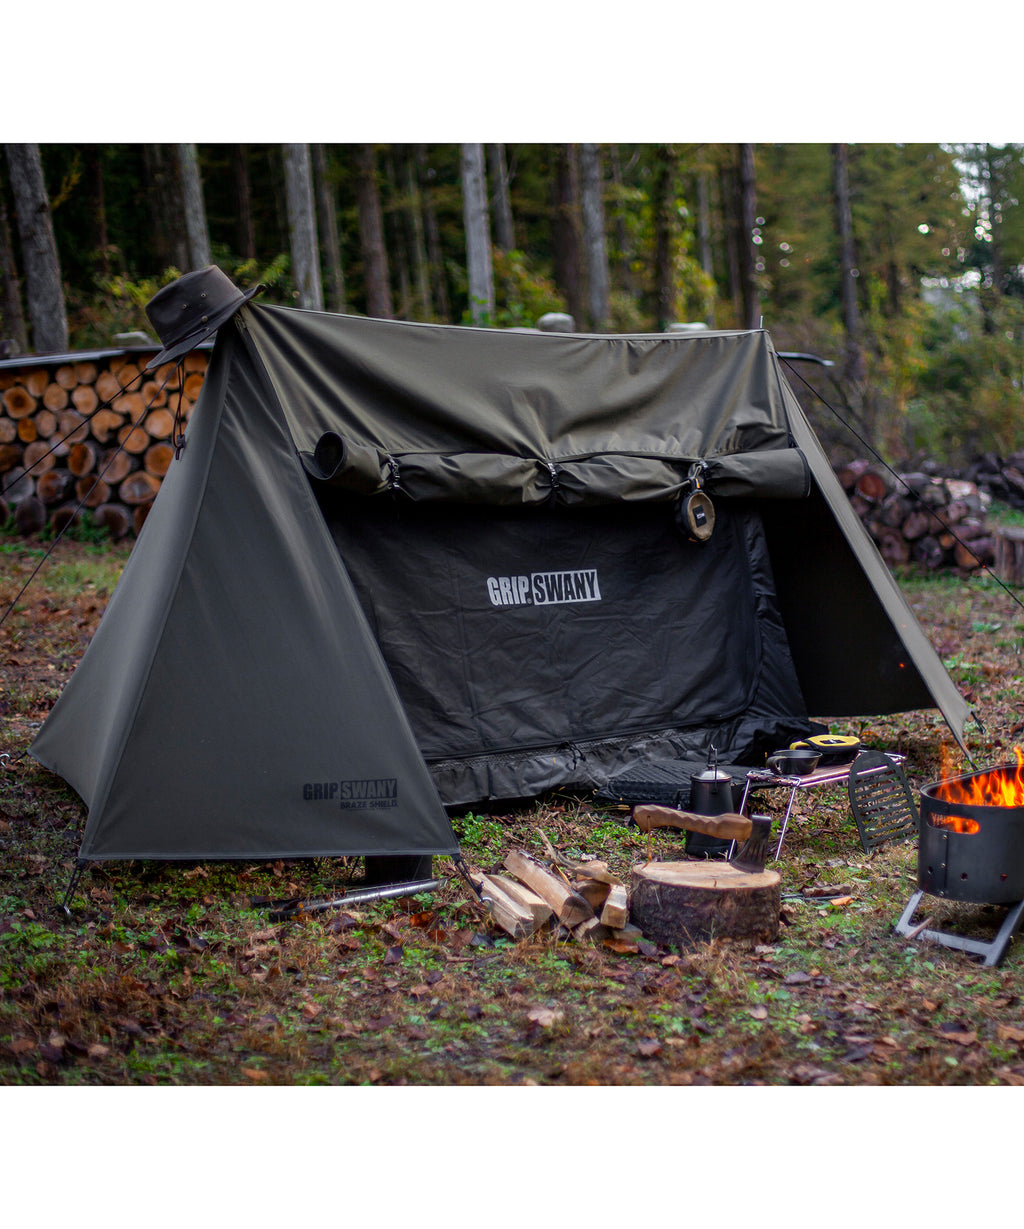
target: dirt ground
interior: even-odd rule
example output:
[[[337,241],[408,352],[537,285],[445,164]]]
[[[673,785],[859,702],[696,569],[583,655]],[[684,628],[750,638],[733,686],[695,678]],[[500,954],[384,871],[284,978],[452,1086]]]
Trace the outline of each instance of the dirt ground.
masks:
[[[987,1086],[1024,1085],[1024,982],[1019,944],[996,969],[954,950],[903,938],[892,929],[916,884],[916,849],[904,844],[867,857],[860,847],[844,789],[801,794],[779,863],[783,894],[781,931],[770,945],[723,941],[680,951],[641,939],[581,943],[549,932],[515,943],[496,927],[445,859],[436,861],[442,888],[414,899],[270,920],[266,900],[332,895],[353,869],[305,861],[236,866],[101,863],[86,870],[66,920],[57,906],[69,883],[86,814],[76,794],[27,755],[28,745],[94,632],[129,548],[62,542],[0,628],[0,764],[0,1083],[11,1086],[274,1086],[327,1085],[488,1086]],[[968,725],[969,749],[979,767],[1007,761],[1023,734],[1024,612],[1015,596],[987,579],[901,577],[908,599],[981,722]],[[637,862],[680,857],[680,843],[668,832],[647,839],[625,825],[627,816],[584,797],[551,796],[517,813],[457,815],[452,819],[466,859],[476,869],[496,868],[512,847],[543,855],[545,838],[567,858],[602,858],[625,880]],[[900,751],[915,787],[967,766],[936,712],[830,723],[869,745]],[[40,544],[0,538],[0,614],[42,559]],[[984,936],[995,930],[1003,910],[931,901],[933,924]]]

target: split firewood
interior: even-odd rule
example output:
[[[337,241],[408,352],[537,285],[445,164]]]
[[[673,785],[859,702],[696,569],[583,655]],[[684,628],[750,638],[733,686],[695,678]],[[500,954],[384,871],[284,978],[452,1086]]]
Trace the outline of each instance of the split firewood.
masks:
[[[105,503],[98,506],[93,513],[93,522],[97,527],[106,528],[113,540],[118,541],[125,537],[131,525],[131,518],[127,509],[119,504],[111,503]]]
[[[158,479],[142,470],[137,470],[128,475],[121,483],[119,491],[121,501],[132,506],[150,502],[157,494],[160,484]]]
[[[104,445],[110,440],[111,436],[120,430],[123,424],[123,417],[114,410],[107,408],[99,408],[89,418],[90,431],[94,439]]]
[[[71,399],[76,409],[87,417],[95,411],[99,404],[99,397],[94,387],[89,385],[81,385],[72,390]]]
[[[676,828],[726,840],[747,840],[752,830],[751,820],[747,817],[732,812],[716,816],[705,816],[653,804],[645,804],[634,807],[632,815],[633,820],[642,831],[649,832],[657,828]]]
[[[536,927],[532,913],[512,899],[492,880],[485,876],[470,875],[473,881],[480,891],[481,899],[495,922],[513,938],[517,939],[524,938],[533,933]]]
[[[53,381],[43,392],[43,402],[46,408],[52,411],[60,410],[66,407],[68,403],[68,389]]]
[[[58,425],[58,431],[61,437],[68,446],[86,439],[89,431],[89,423],[81,414],[74,410],[64,410],[57,413]]]
[[[611,929],[600,921],[597,917],[593,917],[571,928],[574,938],[580,942],[599,942],[611,936]]]
[[[28,444],[24,450],[22,461],[27,470],[38,476],[55,466],[55,456],[48,442],[44,440],[37,440]]]
[[[7,414],[12,419],[21,419],[29,416],[36,407],[36,398],[30,394],[26,388],[16,385],[4,392],[2,400]]]
[[[117,447],[105,450],[101,455],[97,467],[100,474],[110,485],[118,485],[133,469],[133,457]]]
[[[49,382],[49,376],[48,371],[44,368],[38,368],[27,373],[22,372],[22,376],[25,386],[31,395],[36,398],[40,397]]]
[[[111,494],[109,485],[102,479],[92,474],[87,474],[77,480],[75,488],[76,495],[86,507],[93,509],[104,503],[108,502]]]
[[[75,477],[82,477],[94,471],[96,467],[98,452],[94,444],[86,441],[72,445],[68,458],[68,468]]]
[[[540,896],[516,880],[496,874],[488,874],[483,877],[490,880],[510,898],[523,908],[529,911],[537,928],[547,923],[553,917],[553,910]]]
[[[619,884],[611,887],[600,914],[600,922],[611,929],[622,929],[628,924],[629,916],[629,910],[627,892],[625,885]]]
[[[612,888],[610,884],[592,878],[576,878],[573,882],[573,887],[587,902],[596,913],[600,912]]]
[[[37,482],[37,496],[48,506],[60,503],[65,497],[71,483],[71,476],[67,470],[52,468],[39,475]]]
[[[590,860],[586,862],[579,862],[562,854],[553,847],[543,830],[537,829],[537,833],[545,847],[546,854],[549,860],[570,871],[580,878],[587,878],[610,884],[620,882],[609,870],[606,861]]]
[[[143,459],[143,467],[146,472],[157,478],[164,478],[174,458],[174,449],[171,444],[164,442],[158,442],[148,446]]]
[[[576,926],[594,916],[593,911],[584,898],[577,893],[564,881],[525,852],[513,849],[504,857],[505,868],[540,896],[553,910],[563,924],[570,928]]]
[[[56,413],[48,409],[44,409],[36,413],[33,420],[35,425],[38,437],[45,439],[49,439],[55,434],[57,426],[57,420]]]

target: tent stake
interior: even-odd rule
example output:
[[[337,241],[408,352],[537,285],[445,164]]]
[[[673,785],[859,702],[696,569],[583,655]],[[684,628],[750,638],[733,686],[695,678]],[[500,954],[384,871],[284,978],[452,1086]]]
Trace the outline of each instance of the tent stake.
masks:
[[[72,916],[70,906],[70,902],[87,865],[85,861],[79,860],[76,864],[74,869],[67,889],[63,899],[60,905],[66,920],[71,920]]]

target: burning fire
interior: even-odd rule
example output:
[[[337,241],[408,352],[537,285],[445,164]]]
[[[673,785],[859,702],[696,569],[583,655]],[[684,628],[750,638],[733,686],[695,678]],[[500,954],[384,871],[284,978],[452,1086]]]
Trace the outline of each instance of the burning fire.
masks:
[[[1024,752],[1019,746],[1013,749],[1016,759],[1016,769],[1008,765],[968,775],[961,779],[941,781],[934,790],[934,796],[941,800],[963,806],[1024,807]]]

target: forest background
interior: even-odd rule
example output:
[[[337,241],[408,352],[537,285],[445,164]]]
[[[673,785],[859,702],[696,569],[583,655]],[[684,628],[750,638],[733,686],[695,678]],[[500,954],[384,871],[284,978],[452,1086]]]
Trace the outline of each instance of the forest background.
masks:
[[[986,450],[1003,455],[1021,448],[1024,310],[1024,144],[804,143],[745,144],[8,144],[0,168],[0,344],[5,356],[110,346],[133,331],[151,332],[143,307],[160,286],[189,269],[216,262],[243,288],[262,282],[265,302],[418,321],[498,327],[532,327],[547,312],[568,313],[581,332],[647,332],[685,321],[715,328],[767,328],[778,350],[814,353],[834,364],[817,372],[827,400],[866,442],[893,462],[929,458],[962,465]],[[858,443],[818,414],[815,423],[833,453]]]

